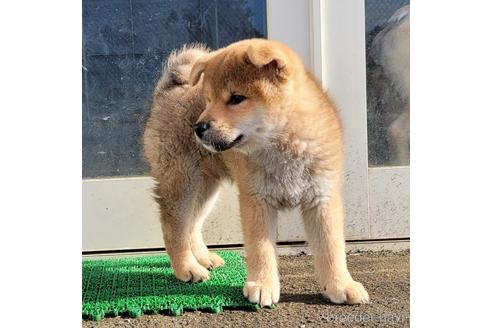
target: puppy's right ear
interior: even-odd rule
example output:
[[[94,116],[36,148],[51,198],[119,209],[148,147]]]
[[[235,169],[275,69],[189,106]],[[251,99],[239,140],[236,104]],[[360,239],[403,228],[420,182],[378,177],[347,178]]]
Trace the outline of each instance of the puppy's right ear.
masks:
[[[289,72],[289,70],[286,64],[286,54],[280,49],[269,44],[262,43],[256,44],[252,43],[247,49],[246,54],[246,62],[254,65],[255,67],[272,72],[279,78],[286,78]]]
[[[189,81],[192,86],[196,85],[199,82],[200,78],[206,67],[208,57],[204,56],[195,63],[192,68],[190,75]]]

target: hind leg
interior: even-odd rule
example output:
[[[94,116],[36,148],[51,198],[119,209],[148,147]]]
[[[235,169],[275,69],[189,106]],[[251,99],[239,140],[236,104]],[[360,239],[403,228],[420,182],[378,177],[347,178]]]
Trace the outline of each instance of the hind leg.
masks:
[[[155,194],[159,196],[156,199],[160,206],[161,224],[166,250],[169,256],[176,276],[179,280],[186,281],[203,281],[208,280],[209,276],[208,270],[198,262],[193,253],[192,248],[192,235],[194,227],[195,218],[194,216],[197,197],[206,185],[198,170],[189,169],[185,174],[179,171],[167,172],[159,178],[159,182],[155,188]]]
[[[209,279],[209,273],[207,269],[198,262],[193,254],[191,245],[192,223],[189,217],[181,217],[175,214],[171,214],[163,212],[161,215],[161,225],[163,233],[166,250],[170,258],[173,269],[177,278],[182,281],[190,281],[194,282],[201,281],[205,281]]]
[[[191,246],[193,254],[199,263],[203,266],[208,269],[221,266],[224,264],[224,260],[218,255],[209,251],[202,237],[202,228],[205,220],[212,210],[218,198],[220,192],[220,188],[217,182],[211,180],[205,187],[204,192],[199,194],[197,201],[195,202],[196,206],[194,221],[191,236]]]
[[[192,179],[176,192],[171,192],[172,188],[168,188],[165,192],[161,189],[160,194],[165,196],[160,199],[161,211],[161,224],[167,253],[169,254],[176,277],[183,281],[205,281],[209,279],[209,273],[207,269],[224,265],[223,259],[216,254],[209,252],[203,240],[201,231],[204,221],[212,209],[218,197],[219,191],[219,184],[217,180],[195,173]],[[174,181],[179,186],[179,178]]]

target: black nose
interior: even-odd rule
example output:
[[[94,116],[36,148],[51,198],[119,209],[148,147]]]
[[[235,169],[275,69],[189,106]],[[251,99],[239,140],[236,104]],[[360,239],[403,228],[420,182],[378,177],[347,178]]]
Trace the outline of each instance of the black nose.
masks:
[[[209,122],[199,122],[195,124],[194,123],[193,127],[195,134],[200,138],[202,138],[203,134],[210,128],[210,126]]]

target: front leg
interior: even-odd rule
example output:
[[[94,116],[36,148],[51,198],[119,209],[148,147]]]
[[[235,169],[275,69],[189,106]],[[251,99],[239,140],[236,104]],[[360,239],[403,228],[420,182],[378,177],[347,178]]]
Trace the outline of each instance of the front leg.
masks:
[[[276,239],[277,210],[268,205],[264,202],[257,199],[246,191],[240,191],[240,209],[246,255],[246,261],[248,273],[243,292],[245,297],[251,302],[260,304],[260,306],[268,306],[278,302],[280,295],[280,287],[275,247]]]
[[[343,207],[341,197],[341,191],[337,191],[332,194],[330,198],[318,201],[315,206],[302,205],[302,209],[304,224],[307,237],[314,256],[315,266],[319,280],[325,296],[335,303],[343,303],[356,304],[369,302],[369,296],[362,284],[353,280],[347,268],[346,261],[344,233]]]

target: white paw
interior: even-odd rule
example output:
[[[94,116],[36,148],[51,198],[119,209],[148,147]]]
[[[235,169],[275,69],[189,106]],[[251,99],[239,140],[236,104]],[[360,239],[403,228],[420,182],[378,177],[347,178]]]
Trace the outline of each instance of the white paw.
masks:
[[[173,266],[175,273],[176,278],[182,281],[186,282],[190,281],[194,282],[203,281],[207,281],[209,278],[209,273],[207,269],[195,261],[195,263],[191,263]]]
[[[369,296],[367,292],[362,284],[353,280],[348,280],[347,282],[341,283],[334,286],[325,286],[323,293],[331,302],[339,304],[345,303],[350,304],[361,304],[369,302]]]
[[[280,295],[280,286],[278,282],[256,281],[246,281],[243,291],[244,296],[251,302],[259,304],[261,307],[268,306],[278,303]]]
[[[225,262],[220,256],[214,253],[208,252],[205,257],[197,258],[198,263],[199,262],[204,268],[210,269],[218,267],[223,266]]]

